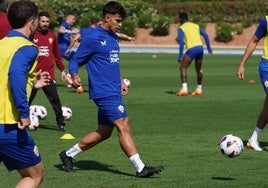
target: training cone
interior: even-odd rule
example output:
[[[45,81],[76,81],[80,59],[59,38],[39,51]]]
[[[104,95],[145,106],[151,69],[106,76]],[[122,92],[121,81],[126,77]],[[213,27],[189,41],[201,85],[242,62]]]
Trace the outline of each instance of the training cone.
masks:
[[[59,139],[75,139],[75,137],[70,134],[65,134]]]

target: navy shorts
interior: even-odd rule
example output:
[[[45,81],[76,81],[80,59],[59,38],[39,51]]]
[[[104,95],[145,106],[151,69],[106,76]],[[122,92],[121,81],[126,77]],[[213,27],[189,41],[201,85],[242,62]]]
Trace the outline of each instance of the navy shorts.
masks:
[[[4,161],[3,162],[8,170],[11,171],[15,169],[18,170],[33,166],[41,162],[41,157],[38,151],[38,149],[29,133],[28,133],[27,129],[23,130],[18,129],[17,125],[16,124],[12,125],[6,125],[0,124],[0,162]]]
[[[203,58],[203,52],[204,54],[203,46],[198,46],[191,48],[187,50],[186,54],[192,59],[199,60]]]
[[[263,88],[266,93],[268,93],[268,60],[262,58],[259,63],[259,74]]]
[[[112,126],[114,121],[118,119],[123,118],[128,116],[126,108],[124,103],[121,97],[117,96],[109,96],[111,97],[107,97],[98,99],[94,99],[95,104],[98,106],[98,123],[99,125],[108,126]]]

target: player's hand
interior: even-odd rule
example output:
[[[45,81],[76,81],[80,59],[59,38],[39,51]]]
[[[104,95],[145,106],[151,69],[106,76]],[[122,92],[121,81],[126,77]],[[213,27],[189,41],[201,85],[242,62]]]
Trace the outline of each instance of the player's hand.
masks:
[[[72,75],[72,79],[73,81],[72,86],[76,89],[81,86],[81,80],[79,76],[78,77],[78,73],[77,75],[76,73]]]
[[[47,72],[42,72],[42,70],[39,70],[36,74],[36,75],[34,83],[34,87],[38,89],[39,88],[43,88],[41,87],[46,86],[50,84],[50,74]]]
[[[122,78],[122,80],[121,83],[122,81],[121,88],[121,92],[122,96],[123,96],[127,95],[128,91],[129,88],[127,86],[123,80]]]
[[[62,71],[61,74],[61,78],[63,82],[66,81],[67,77],[67,73],[64,71]]]
[[[239,66],[237,70],[237,75],[238,79],[243,80],[244,80],[244,66]]]
[[[20,118],[20,122],[18,122],[18,127],[19,129],[23,129],[27,128],[30,124],[31,123],[30,118]]]

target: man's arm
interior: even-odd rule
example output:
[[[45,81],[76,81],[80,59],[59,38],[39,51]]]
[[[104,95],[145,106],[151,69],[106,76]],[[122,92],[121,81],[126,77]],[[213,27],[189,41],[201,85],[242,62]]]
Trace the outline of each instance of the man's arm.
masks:
[[[260,39],[258,38],[254,35],[253,35],[251,39],[247,45],[247,46],[242,57],[239,65],[237,69],[237,75],[240,80],[243,80],[244,78],[244,67],[248,58],[249,58],[255,49]]]

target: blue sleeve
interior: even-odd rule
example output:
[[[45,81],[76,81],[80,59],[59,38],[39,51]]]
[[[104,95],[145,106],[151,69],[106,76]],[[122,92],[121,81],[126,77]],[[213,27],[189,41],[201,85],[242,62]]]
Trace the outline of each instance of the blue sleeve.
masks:
[[[94,45],[91,39],[91,38],[86,36],[86,37],[82,39],[80,44],[76,52],[72,58],[71,59],[68,65],[70,75],[71,74],[78,73],[78,69],[80,65],[81,66],[87,63],[89,60],[91,56],[91,55],[94,51],[96,45]]]
[[[212,51],[210,44],[209,38],[208,35],[204,29],[200,28],[200,33],[203,37],[205,41],[207,48],[208,52],[211,53]]]
[[[179,44],[179,52],[178,61],[180,61],[181,60],[183,56],[184,44],[184,32],[182,31],[183,30],[179,28],[178,31],[178,38],[179,42],[178,40]]]
[[[36,47],[32,46],[24,46],[19,49],[14,55],[11,61],[11,62],[8,75],[9,79],[10,86],[11,92],[13,96],[14,103],[16,107],[20,114],[20,117],[24,118],[28,118],[29,116],[29,105],[27,99],[27,94],[26,89],[28,72],[31,68],[38,54],[38,50]]]
[[[260,21],[258,26],[255,32],[255,36],[259,39],[263,38],[266,34],[267,30],[267,22],[266,18],[262,18]]]

